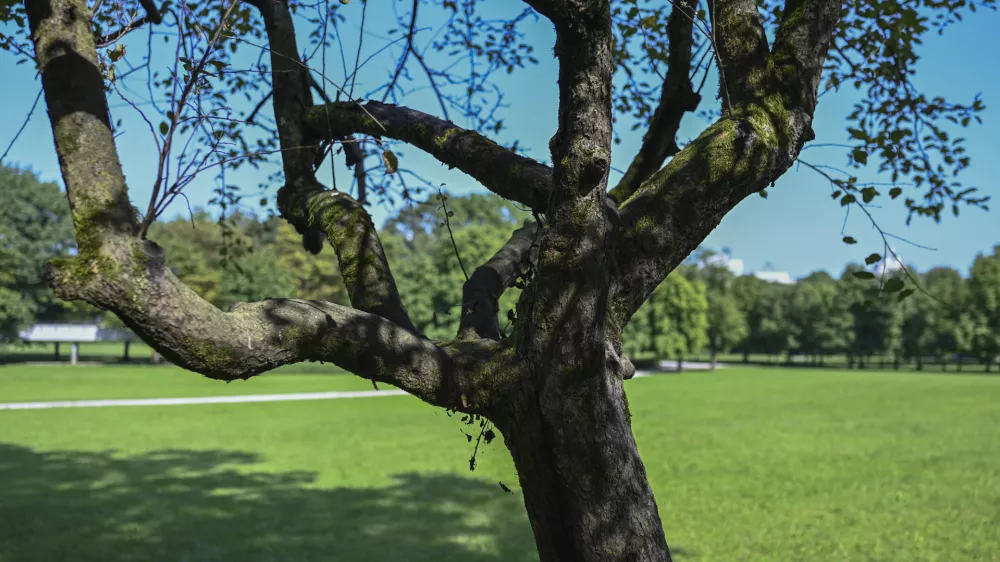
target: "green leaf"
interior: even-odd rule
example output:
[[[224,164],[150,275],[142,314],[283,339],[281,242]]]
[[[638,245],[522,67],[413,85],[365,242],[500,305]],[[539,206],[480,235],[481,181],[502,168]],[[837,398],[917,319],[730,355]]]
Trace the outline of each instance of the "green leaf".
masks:
[[[861,148],[855,148],[852,153],[852,156],[855,161],[861,164],[867,164],[868,155],[867,151]]]
[[[878,194],[877,190],[873,187],[866,187],[862,189],[862,197],[865,204],[870,203]]]
[[[915,292],[915,289],[908,289],[902,290],[899,294],[897,298],[897,302],[901,302],[907,298]]]
[[[871,253],[865,260],[866,265],[872,265],[879,262],[882,259],[880,254],[876,253]]]
[[[866,280],[870,280],[875,278],[874,273],[867,271],[857,271],[852,274],[855,278]]]
[[[899,279],[895,277],[888,279],[883,287],[883,291],[888,293],[892,293],[901,291],[904,287],[904,283]]]
[[[162,135],[166,135],[169,131],[169,124],[166,122],[161,122],[159,126],[159,129]]]
[[[850,204],[856,202],[856,197],[852,194],[847,194],[842,198],[840,202],[842,206],[845,206]]]
[[[850,236],[846,236],[843,238],[843,242],[847,244],[857,244],[857,240]]]
[[[894,199],[899,196],[902,192],[902,189],[898,187],[893,187],[895,188],[890,189],[889,194],[892,199]]]
[[[761,198],[766,199],[767,199],[768,195],[766,189],[763,189],[758,192]]]

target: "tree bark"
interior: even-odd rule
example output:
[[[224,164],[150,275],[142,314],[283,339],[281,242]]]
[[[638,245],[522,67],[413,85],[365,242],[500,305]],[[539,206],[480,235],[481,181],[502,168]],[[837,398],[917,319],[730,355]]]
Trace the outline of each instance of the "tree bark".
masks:
[[[541,562],[624,561],[671,561],[653,494],[631,430],[627,402],[618,377],[598,376],[575,398],[556,394],[553,389],[525,384],[511,401],[511,408],[498,424],[515,464]]]

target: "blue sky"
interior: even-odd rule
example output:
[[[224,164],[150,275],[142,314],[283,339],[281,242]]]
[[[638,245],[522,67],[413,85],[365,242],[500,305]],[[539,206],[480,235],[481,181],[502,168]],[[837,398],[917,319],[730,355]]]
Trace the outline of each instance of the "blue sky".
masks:
[[[734,257],[744,260],[747,271],[761,270],[768,263],[797,277],[821,269],[837,275],[848,261],[859,261],[870,252],[882,252],[882,240],[859,212],[848,217],[845,232],[858,240],[858,246],[847,246],[840,240],[845,211],[829,197],[829,183],[806,167],[789,171],[769,192],[767,200],[754,196],[739,205],[705,241],[705,247],[730,249]],[[1000,13],[982,11],[947,30],[943,37],[929,32],[922,47],[916,83],[929,96],[941,95],[954,101],[968,102],[979,91],[985,103],[984,125],[963,130],[972,164],[961,176],[963,182],[997,198],[1000,172],[1000,71],[995,58],[1000,49]],[[883,229],[937,250],[925,250],[898,243],[895,248],[904,261],[922,271],[937,265],[948,265],[966,272],[974,257],[1000,243],[1000,217],[996,211],[964,210],[959,219],[947,214],[940,224],[916,217],[910,226],[905,225],[906,213],[900,201],[886,202],[885,207],[871,210]],[[548,161],[547,143],[556,126],[556,65],[551,56],[552,35],[549,23],[540,19],[525,28],[541,63],[499,80],[509,106],[503,114],[507,128],[497,136],[502,143],[518,139],[531,157]],[[118,141],[133,202],[142,209],[146,207],[155,171],[155,151],[141,121],[119,102],[112,101],[112,113],[124,120],[126,134]],[[31,65],[15,65],[13,56],[0,52],[0,72],[7,84],[0,95],[0,151],[6,148],[40,89]],[[40,104],[24,132],[4,162],[31,167],[44,179],[61,182],[44,105]],[[845,117],[857,95],[851,88],[822,97],[816,118],[817,143],[841,143],[847,141]],[[454,193],[483,191],[482,187],[455,170],[449,170],[413,148],[400,147],[402,163]],[[392,66],[392,52],[372,61],[359,76],[360,89],[381,83]],[[641,139],[641,132],[621,131],[624,142],[615,148],[614,165],[624,170]],[[803,156],[811,162],[839,166],[846,164],[843,148],[808,148]],[[240,184],[246,194],[258,193],[268,174],[247,169],[228,179]],[[349,52],[356,48],[360,2],[349,4],[343,40]],[[206,176],[185,191],[193,206],[203,206],[212,196],[213,179]],[[408,105],[439,115],[435,101],[420,92],[407,100]],[[680,139],[694,138],[705,124],[693,115],[683,122]],[[367,37],[362,57],[383,47],[386,41]],[[387,23],[392,16],[391,10],[372,10],[367,17]],[[379,207],[371,210],[378,223],[392,210]],[[182,201],[177,202],[167,214],[187,213]],[[339,61],[339,53],[330,53],[329,59]]]

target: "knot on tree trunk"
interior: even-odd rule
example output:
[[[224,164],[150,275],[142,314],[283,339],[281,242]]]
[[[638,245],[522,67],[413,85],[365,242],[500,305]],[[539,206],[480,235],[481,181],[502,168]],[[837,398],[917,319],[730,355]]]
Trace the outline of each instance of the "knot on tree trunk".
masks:
[[[629,358],[619,354],[614,343],[610,340],[606,342],[606,367],[608,375],[616,377],[625,380],[633,378],[636,370],[635,367]]]

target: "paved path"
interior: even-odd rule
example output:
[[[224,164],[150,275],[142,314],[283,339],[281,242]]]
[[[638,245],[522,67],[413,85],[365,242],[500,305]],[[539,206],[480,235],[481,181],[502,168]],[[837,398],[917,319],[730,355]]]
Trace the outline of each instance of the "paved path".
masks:
[[[0,403],[0,410],[24,410],[64,408],[108,407],[131,406],[157,406],[238,403],[313,400],[357,398],[406,395],[403,390],[358,391],[282,394],[273,394],[174,398],[128,399],[28,402]]]
[[[193,397],[134,399],[118,399],[0,403],[0,410],[28,410],[62,408],[112,407],[135,406],[160,406],[239,403],[338,399],[407,395],[403,390],[367,390],[365,391],[352,391],[304,393]],[[669,372],[669,367],[675,367],[675,363],[664,362],[660,365],[664,370],[658,371],[637,370],[633,377],[637,378]],[[709,363],[684,362],[684,370],[703,370],[711,368]],[[724,366],[719,364],[719,368]]]

